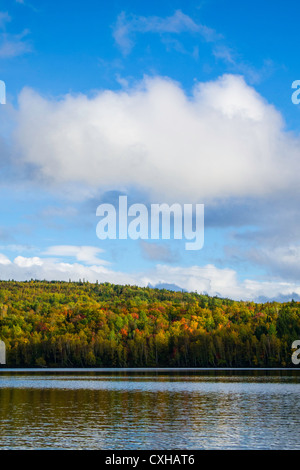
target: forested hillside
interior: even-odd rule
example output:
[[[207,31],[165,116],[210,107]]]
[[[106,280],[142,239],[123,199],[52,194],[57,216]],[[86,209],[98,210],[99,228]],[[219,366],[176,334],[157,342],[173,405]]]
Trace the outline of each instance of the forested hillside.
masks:
[[[255,304],[251,302],[240,302],[197,294],[138,287],[102,284],[32,281],[28,282],[0,281],[0,338],[6,343],[7,357],[7,367],[142,367],[293,367],[291,360],[291,345],[294,340],[300,339],[300,302]]]

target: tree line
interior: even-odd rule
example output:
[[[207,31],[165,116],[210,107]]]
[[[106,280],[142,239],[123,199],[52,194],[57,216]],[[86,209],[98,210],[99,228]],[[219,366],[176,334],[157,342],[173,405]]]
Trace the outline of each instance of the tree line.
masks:
[[[177,292],[160,289],[115,285],[108,283],[30,281],[26,282],[0,281],[0,338],[6,345],[7,367],[294,367],[291,358],[293,341],[300,338],[300,302],[284,302],[258,303],[225,299],[195,293]]]

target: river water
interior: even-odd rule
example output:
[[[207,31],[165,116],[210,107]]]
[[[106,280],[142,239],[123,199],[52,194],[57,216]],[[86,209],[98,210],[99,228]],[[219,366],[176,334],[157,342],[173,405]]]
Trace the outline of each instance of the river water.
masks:
[[[127,449],[160,450],[221,449],[300,449],[299,439],[300,419],[300,370],[266,370],[130,369],[30,369],[18,370],[0,369],[0,449],[79,449],[116,450]]]

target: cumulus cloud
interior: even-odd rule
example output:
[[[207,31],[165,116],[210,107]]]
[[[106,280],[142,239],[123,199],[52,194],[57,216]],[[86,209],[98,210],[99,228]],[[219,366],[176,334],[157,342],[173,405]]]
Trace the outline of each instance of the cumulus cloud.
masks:
[[[5,255],[1,254],[0,255],[0,265],[7,265],[11,264],[11,262]]]
[[[132,276],[126,273],[111,270],[106,267],[99,265],[99,260],[94,264],[88,265],[76,262],[72,263],[68,263],[55,258],[48,257],[44,258],[38,257],[29,257],[17,256],[12,262],[4,255],[0,253],[0,263],[1,267],[0,276],[1,280],[13,279],[17,281],[21,281],[33,279],[46,280],[77,281],[85,279],[90,282],[109,282],[121,284],[137,284],[141,285],[138,280],[138,276]],[[48,250],[58,253],[62,254],[62,250]]]
[[[298,186],[297,175],[299,169],[300,144],[299,139],[286,133],[281,115],[273,106],[269,104],[251,87],[247,85],[241,76],[225,75],[214,81],[196,84],[191,97],[187,96],[178,84],[164,78],[146,78],[130,90],[117,92],[103,91],[91,98],[84,95],[66,96],[60,100],[47,99],[30,89],[23,89],[19,101],[18,126],[15,136],[23,162],[33,165],[40,178],[64,186],[77,183],[79,188],[84,185],[95,190],[124,189],[134,186],[149,190],[154,197],[172,201],[202,201],[215,198],[263,196]]]
[[[176,266],[157,265],[155,271],[155,272],[149,274],[149,280],[146,276],[142,279],[149,281],[151,285],[158,283],[153,281],[159,277],[159,282],[175,284],[189,291],[206,292],[212,295],[216,295],[220,294],[226,297],[231,289],[231,295],[236,295],[238,288],[236,276],[236,272],[231,269],[219,269],[213,265],[184,267]]]
[[[247,279],[243,281],[238,280],[236,271],[228,268],[220,269],[213,265],[183,267],[177,266],[159,265],[148,271],[130,274],[98,265],[87,265],[76,262],[72,263],[63,262],[56,259],[36,257],[27,258],[22,256],[16,257],[12,262],[4,255],[0,253],[0,262],[1,268],[0,279],[4,280],[11,279],[21,281],[33,279],[46,280],[78,281],[84,279],[90,282],[109,282],[123,285],[128,284],[144,287],[149,285],[172,284],[188,291],[196,291],[200,293],[207,293],[212,296],[216,295],[239,300],[254,300],[260,297],[269,298],[274,298],[282,295],[287,296],[300,295],[300,286],[294,282],[272,281],[261,281]]]
[[[216,295],[237,300],[254,300],[260,297],[273,298],[281,294],[288,295],[293,293],[300,294],[300,288],[299,284],[292,282],[285,282],[281,280],[273,280],[271,281],[247,279],[240,281],[235,270],[228,268],[221,269],[211,264],[203,266],[192,266],[188,267],[159,265],[155,267],[155,272],[149,273],[149,277],[144,276],[143,280],[153,285],[159,282],[175,284],[189,291],[197,291],[199,294],[205,292],[212,296]]]
[[[43,265],[43,261],[38,257],[35,257],[29,258],[21,256],[17,256],[14,260],[14,264],[19,267],[23,268],[27,268],[35,266],[41,266]]]

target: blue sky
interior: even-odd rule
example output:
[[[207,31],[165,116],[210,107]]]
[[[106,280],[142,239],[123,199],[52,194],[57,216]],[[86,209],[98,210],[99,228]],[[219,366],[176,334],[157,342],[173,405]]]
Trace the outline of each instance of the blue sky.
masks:
[[[279,298],[300,296],[300,232],[298,175],[300,168],[300,106],[292,103],[292,82],[300,78],[298,54],[298,1],[269,3],[213,0],[194,2],[87,1],[83,3],[67,1],[3,0],[0,5],[0,79],[6,83],[6,105],[0,105],[1,204],[0,209],[0,279],[84,279],[143,285],[174,284],[184,289],[239,299]],[[119,195],[128,195],[128,204],[140,203],[149,208],[153,203],[205,204],[205,241],[202,250],[187,251],[184,240],[98,240],[96,209],[102,203],[118,204]]]

